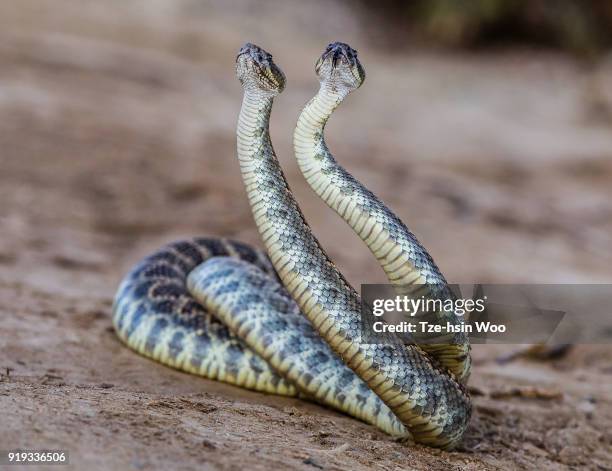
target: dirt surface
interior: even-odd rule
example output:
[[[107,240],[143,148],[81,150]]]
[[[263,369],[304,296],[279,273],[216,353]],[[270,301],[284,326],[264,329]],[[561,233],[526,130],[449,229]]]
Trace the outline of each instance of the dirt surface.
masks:
[[[358,239],[307,188],[291,155],[291,134],[299,109],[317,89],[312,64],[327,41],[342,38],[358,48],[369,79],[329,123],[329,142],[340,161],[393,208],[426,245],[451,282],[612,282],[612,64],[587,68],[559,56],[522,52],[459,57],[415,51],[405,54],[369,49],[350,11],[318,2],[236,2],[231,10],[220,2],[105,1],[23,1],[0,4],[0,448],[69,449],[71,469],[293,469],[307,470],[430,469],[612,469],[612,349],[608,346],[577,346],[560,359],[545,361],[518,360],[501,365],[495,360],[517,346],[475,346],[471,386],[475,404],[472,422],[460,449],[453,453],[402,445],[367,425],[306,402],[257,394],[174,371],[132,353],[117,340],[111,328],[110,307],[117,284],[128,267],[148,252],[173,239],[196,235],[223,235],[259,245],[234,156],[234,129],[242,92],[233,74],[235,51],[247,39],[270,49],[289,77],[288,89],[275,103],[272,135],[287,176],[317,236],[353,284],[384,281],[382,272]]]

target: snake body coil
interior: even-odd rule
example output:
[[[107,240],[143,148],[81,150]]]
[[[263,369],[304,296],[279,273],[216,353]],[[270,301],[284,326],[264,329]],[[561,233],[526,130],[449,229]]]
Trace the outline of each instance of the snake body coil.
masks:
[[[469,373],[469,346],[464,339],[424,348],[391,340],[384,344],[366,344],[361,341],[361,299],[324,252],[308,226],[286,182],[269,138],[269,119],[274,97],[284,89],[285,78],[268,53],[248,43],[237,56],[237,74],[243,86],[244,96],[238,124],[237,145],[240,168],[252,211],[268,255],[238,242],[220,239],[198,239],[174,243],[143,260],[123,280],[114,303],[114,324],[120,338],[138,352],[170,366],[251,389],[283,395],[300,394],[364,420],[393,435],[444,448],[453,448],[464,433],[470,414],[470,401],[462,385]],[[327,48],[317,67],[324,93],[331,91],[337,95],[318,94],[305,109],[296,128],[296,156],[309,183],[330,206],[337,210],[366,242],[396,284],[417,286],[416,279],[445,288],[446,282],[425,250],[389,210],[332,160],[322,138],[322,129],[328,116],[349,91],[359,86],[365,76],[354,51],[344,44],[336,43]]]

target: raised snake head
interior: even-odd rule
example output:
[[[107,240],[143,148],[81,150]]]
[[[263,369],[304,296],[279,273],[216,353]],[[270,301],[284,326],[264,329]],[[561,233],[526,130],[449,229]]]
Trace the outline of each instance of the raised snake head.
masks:
[[[280,68],[273,62],[272,55],[256,45],[247,42],[240,50],[236,59],[236,74],[244,89],[252,91],[262,92],[271,96],[275,96],[281,93],[285,87],[286,79],[284,74]]]
[[[322,84],[330,88],[335,92],[348,93],[360,87],[365,79],[365,71],[362,66],[357,57],[357,51],[353,49],[347,44],[339,42],[335,42],[328,45],[321,57],[316,63],[315,70]]]

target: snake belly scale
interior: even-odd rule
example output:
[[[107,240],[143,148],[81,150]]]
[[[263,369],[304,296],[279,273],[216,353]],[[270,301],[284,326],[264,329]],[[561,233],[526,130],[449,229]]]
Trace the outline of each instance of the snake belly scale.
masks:
[[[245,91],[237,128],[237,152],[245,189],[267,253],[228,239],[200,238],[172,243],[138,263],[121,282],[113,308],[113,322],[119,338],[137,352],[174,368],[253,390],[288,396],[302,396],[334,408],[380,428],[391,435],[442,448],[451,449],[460,441],[470,417],[470,401],[463,385],[469,371],[469,349],[463,341],[432,352],[415,345],[405,345],[393,338],[381,345],[361,343],[361,299],[330,260],[310,230],[288,186],[273,149],[269,133],[269,121],[274,97],[283,91],[286,78],[267,52],[249,43],[240,50],[236,62],[236,73]],[[357,88],[364,76],[355,52],[343,43],[334,43],[325,51],[317,67],[332,78],[325,86]],[[428,254],[422,267],[409,266],[408,271],[437,269]],[[370,224],[365,213],[349,223],[356,231],[360,224]],[[330,184],[328,194],[318,192],[333,208],[335,188]],[[348,74],[360,82],[355,86],[347,81]],[[396,268],[401,257],[395,256],[391,265]],[[401,251],[392,246],[385,255]]]

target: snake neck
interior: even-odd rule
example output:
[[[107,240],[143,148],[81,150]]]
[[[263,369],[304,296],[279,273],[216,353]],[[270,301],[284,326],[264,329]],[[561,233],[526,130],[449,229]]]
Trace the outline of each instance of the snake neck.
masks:
[[[274,151],[269,134],[269,119],[273,99],[255,93],[251,94],[246,90],[238,123],[237,146],[242,176],[256,225],[271,261],[281,281],[305,315],[334,349],[339,336],[355,342],[361,337],[361,298],[355,289],[351,286],[325,252],[309,227],[289,187]],[[321,330],[322,322],[327,325]]]
[[[401,221],[372,193],[341,166],[337,162],[327,147],[324,136],[325,127],[330,116],[347,95],[333,91],[323,83],[318,93],[305,107],[299,118],[294,134],[294,149],[299,167],[308,183],[318,196],[344,219],[363,241],[375,256],[393,285],[423,285],[428,282],[435,283],[445,282],[444,278],[431,258]],[[419,270],[405,257],[407,250],[415,247],[426,260],[426,266]],[[397,227],[387,227],[394,222]]]
[[[449,298],[453,296],[444,277],[427,251],[397,216],[378,198],[335,161],[325,142],[324,131],[327,120],[348,94],[323,82],[319,92],[305,107],[299,118],[294,134],[294,150],[300,170],[315,193],[347,223],[368,247],[383,269],[390,283],[395,286],[397,292],[415,297],[431,295],[442,298]],[[469,347],[465,333],[444,334],[429,335],[421,347],[433,356],[462,381],[467,380],[470,368]],[[434,321],[443,325],[464,323],[463,318],[452,313],[434,313]],[[432,345],[441,342],[447,346]]]
[[[339,292],[338,296],[346,296],[354,314],[360,312],[360,298],[326,254],[313,234],[291,192],[272,145],[269,133],[269,121],[273,98],[253,93],[246,90],[238,122],[237,147],[242,176],[253,215],[267,252],[280,279],[307,316],[319,304],[325,304],[324,299],[319,299],[320,293]],[[333,313],[340,328],[359,331],[359,319],[344,313]]]

